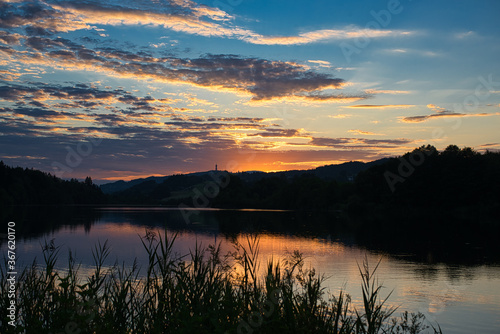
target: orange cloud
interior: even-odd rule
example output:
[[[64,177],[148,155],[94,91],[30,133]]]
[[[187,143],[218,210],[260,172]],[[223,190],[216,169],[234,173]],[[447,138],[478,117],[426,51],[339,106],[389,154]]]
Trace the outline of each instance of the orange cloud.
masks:
[[[353,39],[361,37],[371,38],[391,37],[408,35],[412,33],[407,31],[389,30],[363,29],[355,27],[348,27],[343,29],[327,29],[312,31],[300,34],[296,36],[266,36],[253,34],[242,39],[253,44],[272,45],[293,45],[306,44],[328,40],[338,40]]]
[[[384,134],[380,134],[368,131],[364,131],[357,129],[353,130],[348,130],[348,132],[362,135],[382,135]]]
[[[427,107],[428,108],[435,112],[439,113],[440,112],[445,112],[446,110],[446,108],[440,107],[433,104],[428,104]]]
[[[330,118],[339,119],[349,118],[353,116],[354,115],[348,114],[338,114],[336,115],[331,115],[327,116]]]
[[[14,9],[6,8],[6,22],[12,27],[31,25],[54,32],[66,32],[85,29],[97,29],[96,25],[138,25],[163,27],[177,32],[181,32],[209,37],[220,37],[238,39],[254,44],[267,45],[291,45],[306,44],[329,40],[342,40],[362,37],[367,38],[379,38],[409,35],[413,32],[394,30],[383,30],[369,29],[350,26],[339,29],[325,29],[306,32],[293,36],[265,36],[248,29],[236,26],[230,22],[232,16],[218,8],[200,5],[192,1],[171,1],[161,4],[163,11],[158,11],[158,4],[145,5],[140,9],[128,7],[123,4],[119,6],[104,6],[94,3],[61,2],[57,4],[44,3],[36,13],[19,13]]]
[[[483,117],[496,116],[500,115],[500,113],[486,113],[466,114],[448,111],[443,111],[434,114],[428,115],[415,116],[405,117],[400,118],[400,122],[407,123],[417,123],[426,121],[437,118],[460,117]]]
[[[344,80],[330,75],[309,70],[305,66],[294,63],[251,58],[242,58],[230,55],[210,55],[197,59],[184,59],[178,58],[158,59],[151,57],[140,56],[132,53],[113,49],[97,53],[82,46],[69,45],[72,50],[60,49],[60,42],[51,44],[46,42],[54,51],[36,52],[19,51],[12,49],[0,50],[10,61],[25,64],[48,66],[58,69],[71,70],[85,70],[98,71],[113,76],[138,79],[152,79],[158,82],[167,82],[171,84],[185,84],[215,91],[227,91],[251,97],[250,103],[258,103],[272,101],[312,103],[352,102],[367,98],[367,94],[339,94],[321,93],[326,89],[341,89],[345,84]]]
[[[369,94],[388,94],[397,95],[404,94],[408,94],[412,93],[410,91],[396,90],[385,90],[373,89],[369,89],[365,91]]]
[[[351,105],[353,106],[347,106],[346,108],[368,109],[394,109],[407,108],[411,108],[415,106],[416,105]]]

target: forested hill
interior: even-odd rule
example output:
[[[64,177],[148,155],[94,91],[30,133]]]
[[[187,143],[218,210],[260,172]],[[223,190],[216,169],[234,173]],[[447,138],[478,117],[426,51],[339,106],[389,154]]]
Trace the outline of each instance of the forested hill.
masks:
[[[104,195],[98,186],[94,185],[91,178],[87,177],[85,181],[81,182],[75,179],[67,181],[56,177],[48,173],[32,169],[24,169],[20,167],[9,167],[0,160],[0,206],[4,207],[12,205],[62,205],[85,204],[99,204],[105,201]]]
[[[461,149],[454,145],[450,145],[444,151],[439,152],[431,145],[421,147],[398,158],[393,158],[381,165],[375,166],[359,174],[356,180],[356,199],[362,205],[357,212],[372,211],[373,206],[379,208],[388,208],[405,210],[407,214],[428,215],[439,212],[451,217],[456,214],[457,218],[472,216],[479,218],[484,214],[488,216],[500,216],[500,153],[489,152],[481,154],[468,147]]]
[[[470,148],[462,148],[452,145],[440,152],[428,144],[400,157],[385,159],[360,172],[352,182],[324,178],[310,170],[299,173],[240,173],[214,172],[171,176],[158,183],[154,180],[148,180],[113,195],[115,203],[140,204],[198,207],[333,210],[340,212],[349,219],[358,219],[363,222],[374,222],[374,226],[380,222],[387,220],[397,221],[401,219],[405,221],[445,219],[453,219],[457,221],[481,219],[485,222],[500,219],[500,153],[479,153]]]
[[[385,158],[366,163],[357,161],[346,162],[341,164],[327,165],[308,170],[294,170],[275,172],[263,172],[259,171],[239,172],[234,174],[244,182],[254,183],[264,178],[282,178],[291,180],[296,177],[299,177],[305,173],[316,176],[326,181],[347,182],[352,182],[358,173],[372,166],[384,163],[388,159]],[[120,192],[131,193],[135,191],[126,191],[131,188],[141,189],[154,187],[154,184],[168,183],[167,179],[171,176],[162,176],[160,177],[152,177],[137,179],[129,181],[125,181],[121,180],[101,185],[102,191],[106,194],[111,194]],[[205,177],[211,172],[196,172],[198,173],[183,174],[183,176],[193,178]]]
[[[214,171],[170,176],[161,178],[150,178],[130,181],[126,183],[122,181],[101,186],[104,192],[109,194],[113,202],[117,204],[141,204],[175,206],[203,207],[238,208],[295,209],[315,209],[324,210],[333,209],[347,194],[353,187],[352,181],[359,172],[373,166],[383,163],[387,159],[381,159],[370,163],[356,162],[350,162],[338,165],[323,166],[312,170],[297,170],[271,173],[253,172],[230,173],[223,171]]]
[[[357,226],[359,233],[365,235],[367,240],[373,241],[375,235],[378,243],[394,246],[399,243],[401,247],[406,248],[410,245],[442,245],[444,252],[454,252],[447,245],[469,245],[473,248],[496,247],[495,252],[500,251],[500,245],[497,240],[500,232],[500,153],[487,152],[482,155],[467,147],[461,149],[454,145],[450,145],[441,153],[431,146],[421,147],[398,158],[391,159],[382,165],[375,166],[359,174],[355,182],[355,194],[348,199],[346,209],[349,219],[349,224]]]
[[[430,221],[439,222],[432,229],[440,229],[452,220],[457,229],[462,221],[476,222],[478,227],[483,224],[494,223],[500,226],[500,153],[489,152],[481,154],[470,148],[461,148],[451,145],[440,153],[432,146],[421,147],[398,158],[394,158],[381,165],[373,167],[359,174],[356,180],[356,195],[351,200],[351,211],[361,216],[369,216],[372,221],[394,220],[399,219],[401,225],[409,221],[418,222],[422,225]]]

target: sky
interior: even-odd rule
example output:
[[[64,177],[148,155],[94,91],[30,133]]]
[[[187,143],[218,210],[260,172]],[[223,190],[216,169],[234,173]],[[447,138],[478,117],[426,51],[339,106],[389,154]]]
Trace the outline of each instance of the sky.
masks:
[[[420,146],[430,144],[441,150],[451,144],[472,147],[480,152],[500,150],[500,48],[499,1],[388,0],[328,1],[240,0],[38,1],[0,0],[0,159],[7,165],[39,169],[66,179],[91,177],[99,182],[211,170],[217,164],[219,169],[233,172],[250,170],[273,171],[312,168],[351,161],[370,161],[390,156],[397,156]]]

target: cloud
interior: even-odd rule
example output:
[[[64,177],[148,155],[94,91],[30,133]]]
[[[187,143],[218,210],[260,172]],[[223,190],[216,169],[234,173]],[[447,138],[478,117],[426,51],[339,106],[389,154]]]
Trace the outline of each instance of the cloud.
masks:
[[[202,106],[219,107],[214,102],[203,99],[198,98],[189,94],[183,94],[183,95],[189,102],[188,106]]]
[[[52,33],[96,29],[95,25],[108,25],[112,26],[127,25],[155,26],[169,29],[178,32],[209,37],[216,37],[238,39],[249,43],[263,45],[294,45],[307,44],[331,40],[344,40],[362,37],[367,38],[378,38],[406,36],[413,33],[408,31],[367,29],[354,26],[349,26],[338,29],[323,29],[304,32],[294,36],[267,36],[248,29],[237,26],[232,23],[232,16],[218,8],[200,5],[192,1],[154,1],[149,4],[130,1],[123,1],[118,5],[106,3],[83,1],[56,1],[25,3],[17,6],[5,3],[1,5],[0,10],[5,13],[0,20],[0,27],[28,27],[32,30],[47,31]]]
[[[77,2],[64,2],[66,3],[52,5],[53,8],[68,18],[72,18],[77,25],[74,27],[57,27],[58,31],[62,29],[82,29],[81,27],[88,29],[93,25],[109,25],[113,26],[126,25],[131,25],[154,26],[163,27],[177,32],[181,32],[209,37],[213,36],[222,37],[234,37],[248,34],[249,32],[243,29],[235,27],[225,26],[217,22],[212,22],[203,18],[215,19],[219,21],[229,17],[228,15],[219,10],[206,7],[201,7],[193,2],[186,2],[186,6],[177,6],[171,3],[169,6],[161,6],[163,12],[159,12],[151,9],[145,10],[122,6],[83,3]]]
[[[335,115],[328,115],[329,118],[339,119],[343,119],[352,117],[354,115],[348,114],[339,114]]]
[[[327,61],[321,60],[308,60],[308,62],[315,64],[318,66],[322,67],[329,68],[331,67],[331,63]]]
[[[260,132],[253,134],[248,135],[251,137],[255,136],[262,137],[297,137],[301,136],[301,130],[293,129],[283,129],[269,128],[264,132]]]
[[[330,147],[342,149],[352,149],[361,148],[365,149],[392,148],[398,147],[402,145],[406,145],[411,143],[414,141],[407,139],[385,139],[377,140],[373,139],[357,138],[331,138],[315,137],[311,139],[309,144],[313,146],[322,147]]]
[[[500,143],[486,143],[488,144],[479,145],[479,149],[477,150],[484,152],[500,152]]]
[[[399,53],[406,53],[409,51],[405,49],[390,49],[392,50],[388,50],[388,52]]]
[[[484,113],[468,114],[460,113],[449,111],[442,111],[442,112],[426,115],[415,116],[405,117],[401,118],[401,122],[408,123],[418,123],[426,121],[437,118],[461,117],[483,117],[496,116],[500,115],[500,113]]]
[[[34,83],[30,85],[10,84],[11,85],[0,86],[0,98],[9,101],[20,101],[24,100],[41,101],[61,99],[73,101],[84,104],[86,102],[111,100],[116,98],[117,101],[119,97],[127,96],[127,92],[121,89],[109,90],[103,90],[84,84],[78,84],[74,86],[65,86],[53,84]]]
[[[372,38],[395,37],[406,36],[411,34],[412,32],[395,30],[385,30],[365,29],[351,26],[341,29],[326,29],[313,31],[302,33],[296,36],[267,36],[252,34],[251,36],[243,38],[246,41],[254,44],[269,45],[294,45],[307,44],[329,40],[345,40],[363,37],[364,38]]]
[[[270,119],[255,117],[212,117],[207,119],[207,121],[211,122],[215,121],[226,122],[239,122],[258,123],[271,121],[274,119]]]
[[[287,103],[296,104],[304,106],[309,106],[321,104],[340,103],[350,103],[366,99],[372,96],[361,94],[356,95],[354,94],[350,95],[342,94],[326,94],[318,95],[312,94],[308,95],[302,94],[298,94],[296,95],[288,95],[274,98],[270,99],[251,99],[247,104],[258,106],[263,106],[275,104],[282,104]]]
[[[171,59],[170,64],[178,69],[181,75],[188,76],[188,80],[199,86],[206,87],[212,86],[239,90],[253,95],[252,100],[257,101],[289,96],[313,100],[335,100],[341,99],[345,97],[331,94],[317,94],[320,90],[342,88],[345,82],[341,79],[335,78],[330,75],[311,71],[299,64],[288,62],[267,60],[255,58],[243,58],[233,55],[207,55],[206,57],[195,59]]]
[[[102,126],[131,125],[138,125],[142,124],[162,126],[161,118],[167,117],[175,110],[168,103],[170,99],[156,99],[150,96],[142,97],[137,97],[128,92],[121,89],[107,90],[100,89],[91,85],[79,84],[72,86],[49,84],[37,84],[33,83],[29,85],[16,85],[0,86],[0,101],[4,99],[6,107],[0,109],[4,116],[14,121],[20,117],[29,122],[24,126],[57,123],[59,131],[68,133],[75,130],[74,125],[77,121],[82,126],[91,126],[97,124]],[[47,134],[39,133],[38,136]],[[42,127],[39,131],[44,132]]]
[[[353,130],[348,130],[348,132],[362,135],[382,135],[384,134],[380,134],[368,131],[364,131],[357,129],[351,129]]]
[[[1,31],[0,29],[0,42],[5,44],[14,45],[18,45],[20,44],[20,40],[22,37],[22,35],[15,33],[10,33],[6,31]]]
[[[69,119],[72,114],[63,112],[58,112],[53,110],[49,110],[42,108],[18,107],[14,109],[8,108],[0,108],[0,113],[7,113],[15,117],[21,117],[26,116],[31,117],[37,120],[43,120],[44,122],[48,122],[55,123],[55,122]]]
[[[20,4],[0,3],[0,11],[2,14],[0,17],[0,28],[31,27],[40,31],[52,31],[65,32],[91,28],[90,26],[70,15],[57,9],[57,6],[40,1],[33,2],[24,2]]]
[[[258,58],[246,58],[236,55],[205,55],[198,58],[156,57],[143,53],[136,53],[109,47],[94,50],[61,38],[29,37],[23,43],[32,51],[18,51],[11,48],[7,50],[0,49],[10,60],[27,65],[47,66],[69,70],[94,70],[125,78],[148,79],[176,84],[185,84],[217,91],[228,91],[251,97],[251,102],[268,101],[276,99],[319,103],[340,102],[351,102],[367,98],[369,94],[351,94],[323,93],[329,89],[342,89],[347,82],[331,75],[310,70],[307,66],[292,62],[270,60]]]
[[[166,128],[169,129],[185,132],[186,131],[203,131],[226,130],[230,130],[232,131],[242,129],[242,130],[259,129],[265,128],[267,126],[262,124],[250,122],[251,123],[229,122],[206,122],[203,120],[195,120],[191,119],[187,120],[182,120],[178,118],[174,118],[173,121],[165,122]]]
[[[54,40],[49,38],[35,36],[37,37],[30,37],[26,38],[24,42],[24,46],[39,51],[44,51],[56,48],[63,48],[66,46],[63,39],[58,40]]]
[[[409,54],[416,55],[426,57],[439,57],[444,56],[444,53],[440,53],[432,51],[428,51],[420,49],[410,49],[406,48],[408,49],[389,49],[381,50],[381,52],[386,53],[402,56],[400,55],[411,55]]]
[[[461,117],[484,117],[500,115],[500,113],[482,113],[468,114],[456,112],[447,109],[433,104],[428,104],[426,107],[434,112],[433,114],[404,117],[400,118],[400,121],[406,123],[418,123],[427,121],[433,119],[438,118]]]
[[[489,144],[485,144],[478,146],[481,147],[489,147],[496,146],[500,146],[500,143],[487,143]]]
[[[455,38],[460,39],[472,38],[477,39],[479,37],[477,33],[471,30],[471,31],[464,32],[455,34]]]
[[[444,112],[449,112],[449,111],[445,109],[447,108],[440,107],[433,104],[428,104],[427,107],[428,108],[437,113]]]
[[[369,94],[387,94],[396,95],[405,94],[409,94],[411,93],[410,91],[394,90],[385,90],[373,89],[369,89],[365,91]]]
[[[345,108],[364,109],[394,109],[407,108],[411,108],[415,106],[413,105],[368,105],[364,104],[366,105],[356,105],[348,106]]]
[[[229,139],[233,143],[250,138],[293,137],[299,135],[300,130],[284,129],[273,123],[274,119],[245,117],[214,117],[192,116],[175,113],[176,109],[166,103],[171,102],[178,103],[168,99],[158,99],[152,96],[140,97],[122,89],[106,90],[83,84],[69,86],[41,84],[0,86],[0,100],[5,101],[6,107],[0,108],[0,118],[10,125],[4,128],[5,133],[24,134],[39,137],[50,137],[54,131],[71,138],[90,134],[98,137],[119,139],[128,138],[162,138],[166,136],[175,136],[177,143],[211,142]],[[186,100],[188,104],[195,96],[189,95]],[[185,97],[184,93],[179,95]]]

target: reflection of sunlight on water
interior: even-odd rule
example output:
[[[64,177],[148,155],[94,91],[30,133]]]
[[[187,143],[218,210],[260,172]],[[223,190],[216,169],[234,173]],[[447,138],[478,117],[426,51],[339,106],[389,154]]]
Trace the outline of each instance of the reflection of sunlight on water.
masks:
[[[358,309],[363,309],[361,289],[362,282],[358,266],[362,264],[366,256],[372,270],[382,258],[382,260],[377,271],[378,283],[385,285],[381,291],[381,298],[385,299],[394,288],[395,284],[386,285],[387,280],[393,276],[392,269],[387,263],[386,258],[359,248],[346,245],[342,243],[333,241],[327,238],[306,238],[286,235],[268,234],[260,234],[260,256],[261,262],[260,273],[264,275],[269,260],[282,261],[295,250],[299,250],[304,258],[304,269],[315,268],[318,275],[322,275],[326,278],[324,285],[326,294],[337,296],[341,290],[348,293],[352,299],[352,306]],[[389,307],[397,307],[401,305],[400,301],[391,296],[385,305]],[[237,238],[240,243],[246,244],[246,235],[241,235]]]
[[[351,295],[353,306],[362,309],[361,280],[358,267],[366,257],[372,268],[382,259],[377,272],[378,282],[384,286],[381,293],[383,299],[393,290],[387,303],[389,307],[401,306],[398,311],[423,312],[434,325],[437,320],[446,333],[472,333],[482,325],[487,328],[480,333],[500,333],[500,266],[467,267],[417,263],[366,250],[351,243],[348,244],[336,241],[331,237],[305,237],[283,234],[264,233],[259,235],[260,278],[266,272],[268,260],[283,261],[289,253],[298,250],[304,255],[304,268],[315,268],[317,274],[326,276],[325,286],[330,293],[338,296],[340,288]],[[147,255],[140,238],[145,236],[147,225],[141,225],[123,215],[114,217],[112,222],[102,220],[94,225],[90,231],[85,232],[83,227],[74,228],[62,228],[43,237],[18,242],[18,249],[21,263],[30,264],[35,256],[40,268],[43,260],[40,242],[54,238],[56,245],[62,245],[57,268],[64,271],[67,266],[67,253],[69,247],[73,251],[77,265],[81,264],[79,271],[80,279],[84,282],[94,271],[92,252],[93,246],[108,240],[111,252],[103,270],[110,270],[115,263],[131,266],[136,257],[143,271],[147,263]],[[216,243],[221,243],[222,255],[234,250],[230,237],[212,232],[197,233],[184,230],[178,233],[173,252],[179,254],[187,254],[197,243],[206,246]],[[247,234],[237,234],[236,240],[246,246]],[[163,227],[154,226],[154,230],[163,232]],[[474,312],[476,319],[470,317]],[[174,234],[169,232],[170,238]]]

